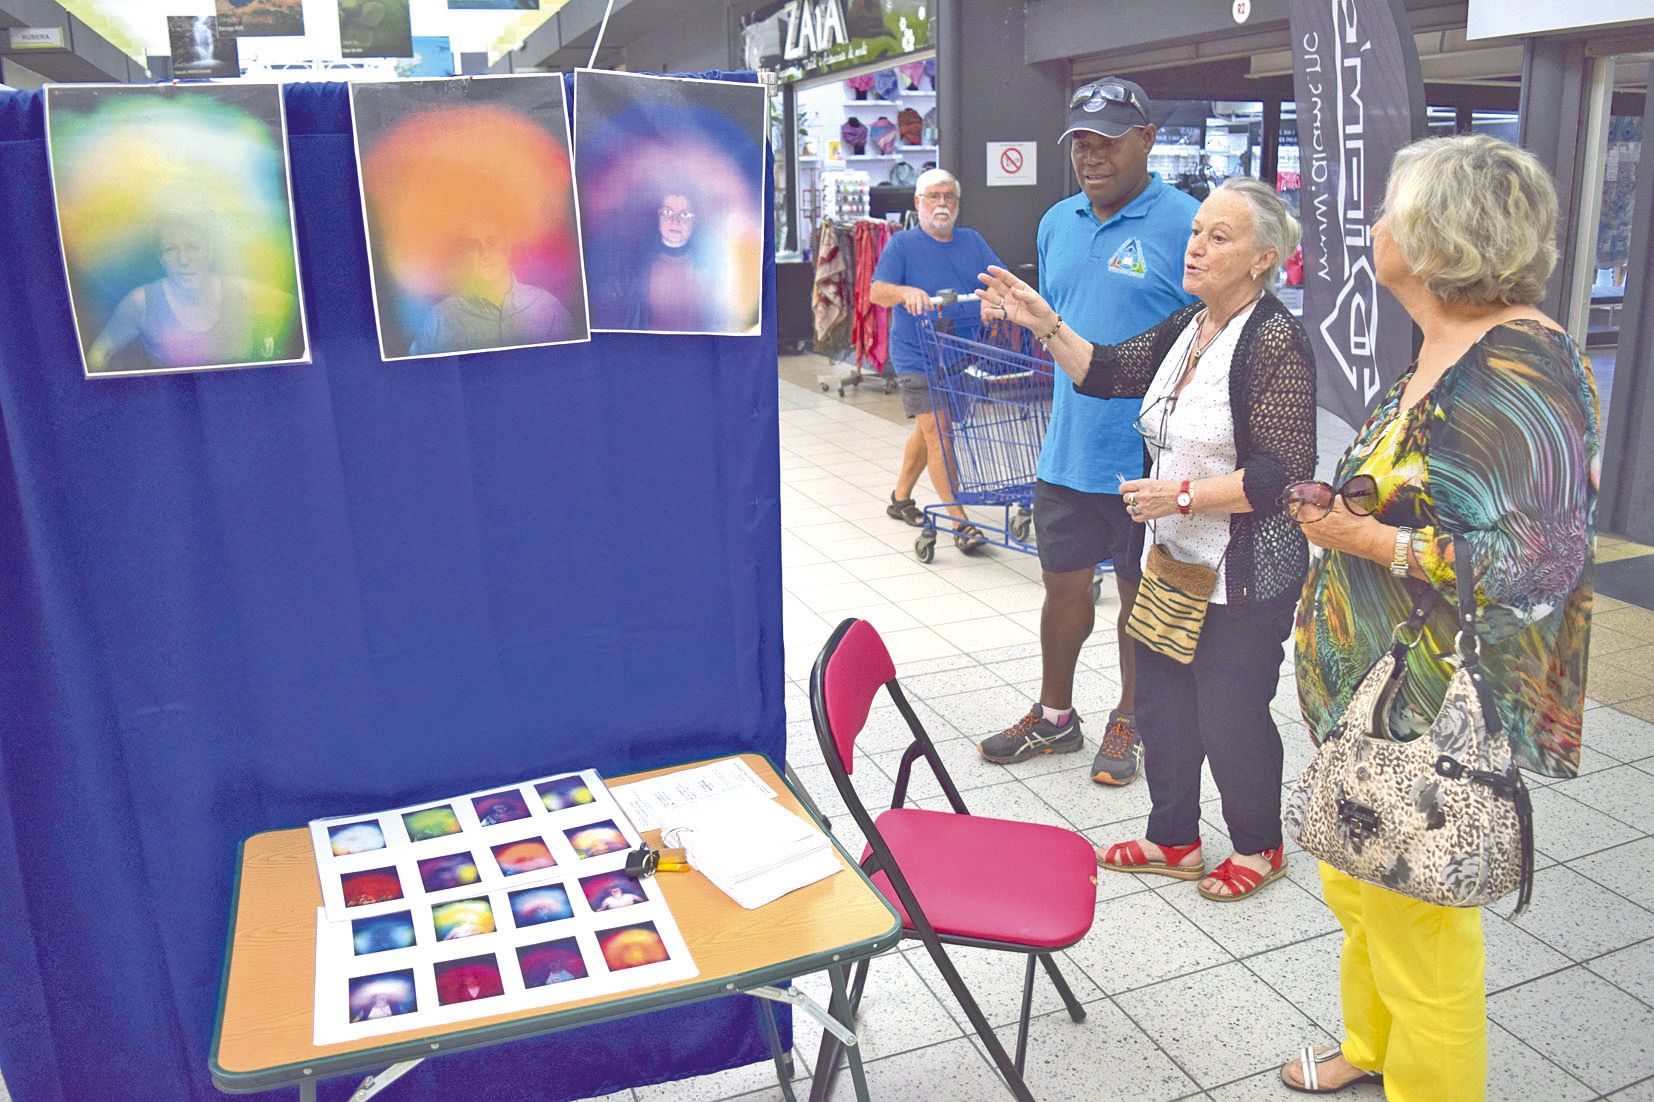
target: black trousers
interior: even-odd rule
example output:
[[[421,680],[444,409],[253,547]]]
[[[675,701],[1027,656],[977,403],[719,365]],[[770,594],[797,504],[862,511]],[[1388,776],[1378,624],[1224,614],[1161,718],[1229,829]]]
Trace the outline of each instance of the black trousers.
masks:
[[[1250,855],[1281,845],[1282,745],[1269,705],[1277,689],[1285,639],[1291,633],[1296,592],[1266,602],[1210,606],[1192,662],[1187,666],[1138,645],[1136,721],[1144,749],[1144,766],[1153,804],[1145,837],[1157,845],[1190,845],[1200,837],[1201,761],[1208,760],[1222,799],[1223,815],[1235,852]]]

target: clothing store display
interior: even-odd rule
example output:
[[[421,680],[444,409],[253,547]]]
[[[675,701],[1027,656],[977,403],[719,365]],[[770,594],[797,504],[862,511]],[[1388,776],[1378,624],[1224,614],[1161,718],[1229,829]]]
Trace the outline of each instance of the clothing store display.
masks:
[[[865,100],[873,83],[873,78],[871,74],[863,74],[858,76],[847,78],[845,83],[855,99],[860,100]]]
[[[925,76],[927,62],[920,61],[902,64],[897,67],[897,72],[903,82],[903,86],[908,90],[919,90],[921,79]]]
[[[846,328],[851,316],[852,271],[848,238],[832,221],[825,221],[819,233],[816,247],[813,289],[814,344],[818,353],[844,343]]]
[[[889,177],[890,185],[909,186],[913,185],[917,177],[917,172],[911,164],[905,161],[899,161],[893,165]]]
[[[876,371],[884,372],[889,356],[889,309],[874,305],[870,296],[871,278],[884,247],[896,229],[889,222],[862,220],[855,223],[855,278],[853,296],[852,342],[858,368],[868,364]]]
[[[840,135],[842,140],[847,148],[847,152],[859,155],[865,153],[868,136],[868,130],[857,117],[851,116],[840,126]]]
[[[881,115],[868,129],[869,136],[873,145],[880,153],[889,154],[895,149],[897,135],[897,129],[895,124],[886,116]]]
[[[939,126],[938,122],[937,109],[933,107],[924,113],[922,119],[921,144],[934,145],[938,143]]]
[[[1329,730],[1285,805],[1283,823],[1306,851],[1350,876],[1438,906],[1483,906],[1518,890],[1517,912],[1524,910],[1531,894],[1533,865],[1532,810],[1525,784],[1511,754],[1479,652],[1475,587],[1458,585],[1457,661],[1436,719],[1424,735],[1401,743],[1390,737],[1389,711],[1407,673],[1406,654],[1419,640],[1428,615],[1441,599],[1433,588],[1415,582],[1418,593],[1410,619],[1394,630],[1395,645],[1374,663],[1353,694],[1341,721]],[[1455,536],[1454,561],[1463,565],[1475,561],[1469,542]]]
[[[877,71],[873,76],[873,90],[874,98],[883,101],[891,101],[899,98],[901,81],[893,69]]]
[[[905,107],[898,113],[897,122],[899,136],[901,143],[907,145],[915,145],[922,144],[923,126],[923,118],[918,111],[911,107]]]

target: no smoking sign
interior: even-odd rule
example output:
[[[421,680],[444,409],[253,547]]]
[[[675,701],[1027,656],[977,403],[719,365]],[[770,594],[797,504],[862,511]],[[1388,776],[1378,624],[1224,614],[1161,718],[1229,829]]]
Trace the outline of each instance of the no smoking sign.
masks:
[[[986,182],[988,186],[1034,186],[1037,182],[1037,145],[1034,141],[986,142]]]

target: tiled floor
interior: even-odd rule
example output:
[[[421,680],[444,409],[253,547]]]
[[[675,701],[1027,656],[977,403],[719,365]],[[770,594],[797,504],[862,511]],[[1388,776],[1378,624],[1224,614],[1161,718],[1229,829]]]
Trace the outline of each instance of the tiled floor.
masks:
[[[913,534],[882,512],[908,428],[891,420],[889,399],[869,392],[847,398],[783,381],[782,392],[783,566],[789,760],[854,851],[862,845],[828,778],[809,720],[803,680],[828,631],[847,614],[866,618],[883,632],[907,689],[974,812],[1070,826],[1100,841],[1140,835],[1149,806],[1145,784],[1105,790],[1086,777],[1090,751],[1004,769],[982,762],[972,744],[1024,712],[1038,689],[1038,570],[1036,560],[1001,550],[966,558],[943,541],[929,567],[913,557]],[[1337,926],[1322,904],[1312,862],[1297,853],[1289,879],[1247,904],[1223,907],[1200,900],[1191,884],[1103,875],[1094,930],[1061,958],[1089,1017],[1074,1025],[1045,981],[1037,982],[1028,1076],[1035,1095],[1046,1100],[1286,1099],[1274,1069],[1300,1042],[1338,1037]],[[1597,701],[1598,680],[1616,701],[1645,707],[1654,661],[1654,613],[1604,600],[1598,636],[1617,651],[1594,661],[1584,777],[1542,787],[1536,797],[1541,866],[1533,909],[1514,923],[1487,912],[1492,1100],[1654,1099],[1654,723]],[[996,1102],[1009,1097],[926,954],[911,947],[875,960],[859,1024],[873,1098]],[[977,952],[960,964],[1008,1044],[1013,1044],[1022,973],[1016,962]],[[636,1092],[638,1100],[780,1099],[765,1064]],[[858,782],[870,802],[889,793],[903,735],[893,709],[881,708],[863,737]],[[1105,630],[1083,651],[1078,703],[1083,711],[1104,715],[1117,693],[1115,643]],[[1288,678],[1277,703],[1292,777],[1311,752]],[[799,1090],[806,1090],[820,1031],[797,1015]],[[1209,801],[1208,844],[1223,853],[1222,817]],[[783,376],[809,382],[818,362],[798,361]],[[1116,607],[1106,585],[1098,623],[1108,624]],[[1378,1099],[1380,1091],[1367,1087],[1343,1097]],[[935,799],[935,785],[921,785],[920,803]],[[843,1074],[834,1098],[851,1097]],[[820,979],[804,985],[824,1001]]]
[[[789,760],[854,853],[863,845],[827,777],[811,727],[803,679],[832,626],[851,613],[871,621],[885,635],[908,692],[975,812],[1069,826],[1101,841],[1140,836],[1148,810],[1146,785],[1101,789],[1085,776],[1091,750],[1006,769],[982,762],[973,743],[1023,713],[1038,690],[1037,620],[1041,597],[1036,560],[1001,550],[966,558],[943,541],[929,567],[912,555],[913,531],[886,518],[883,509],[907,430],[887,397],[868,389],[847,398],[781,382],[784,626]],[[1654,694],[1654,612],[1599,599],[1582,777],[1540,787],[1535,797],[1541,866],[1533,909],[1514,923],[1487,911],[1491,1100],[1654,1102]],[[1227,906],[1205,903],[1188,883],[1103,874],[1092,933],[1060,958],[1088,1018],[1072,1024],[1043,979],[1036,986],[1028,1078],[1035,1095],[1047,1102],[1198,1099],[1233,1102],[1295,1097],[1276,1081],[1276,1067],[1298,1044],[1340,1035],[1336,974],[1340,935],[1323,905],[1313,862],[1295,853],[1289,877],[1250,903]],[[907,1102],[998,1102],[1009,1097],[924,951],[908,947],[875,960],[858,1027],[873,1098]],[[621,1092],[608,1102],[767,1102],[781,1097],[768,1063],[697,1079]],[[958,964],[1007,1044],[1013,1044],[1021,979],[1017,961],[965,951]],[[870,802],[889,795],[904,732],[892,707],[877,709],[860,744],[859,786]],[[1118,689],[1113,631],[1101,631],[1083,651],[1077,703],[1089,714],[1105,715]],[[1290,778],[1311,752],[1288,677],[1277,700]],[[821,1030],[797,1014],[795,1054],[801,1094],[807,1090]],[[1225,852],[1221,817],[1208,801],[1207,835],[1214,854]],[[783,377],[812,383],[819,359],[783,363]],[[1106,585],[1098,624],[1109,625],[1117,607]],[[816,976],[801,985],[825,1004],[826,984]],[[919,803],[935,807],[935,784],[917,785]],[[1356,1100],[1383,1097],[1369,1086],[1342,1095]],[[848,1076],[841,1076],[834,1098],[850,1098]]]

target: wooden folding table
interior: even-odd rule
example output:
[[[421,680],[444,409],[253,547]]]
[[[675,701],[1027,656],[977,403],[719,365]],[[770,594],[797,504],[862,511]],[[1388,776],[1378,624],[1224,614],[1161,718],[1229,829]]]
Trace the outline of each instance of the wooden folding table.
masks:
[[[846,965],[891,949],[902,934],[899,917],[835,840],[843,871],[755,910],[744,910],[696,871],[660,874],[657,879],[700,972],[695,978],[555,1006],[522,1010],[384,1036],[317,1047],[312,1041],[316,913],[322,897],[307,827],[259,833],[243,841],[239,856],[225,966],[209,1063],[216,1087],[229,1093],[298,1085],[302,1102],[313,1102],[318,1080],[369,1072],[352,1102],[363,1102],[426,1058],[737,993],[759,996],[783,1093],[793,1099],[770,1001],[788,1002],[823,1019],[824,1028],[849,1039],[847,1046],[857,1098],[866,1102],[866,1086],[848,1005]],[[777,793],[782,804],[821,827],[820,821],[765,757],[740,755]],[[833,1007],[830,1016],[785,980],[823,970],[831,974]],[[611,779],[611,787],[707,763],[699,762]]]

